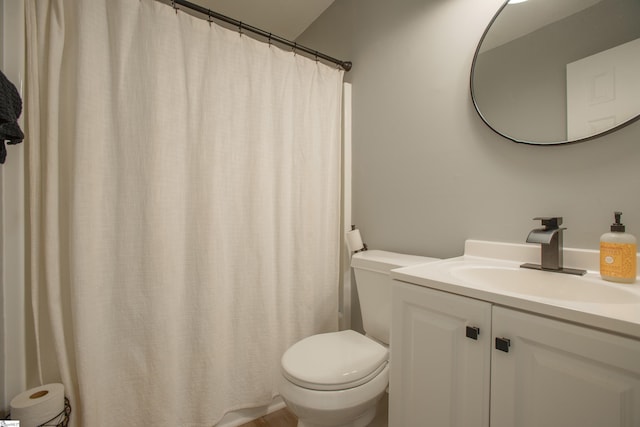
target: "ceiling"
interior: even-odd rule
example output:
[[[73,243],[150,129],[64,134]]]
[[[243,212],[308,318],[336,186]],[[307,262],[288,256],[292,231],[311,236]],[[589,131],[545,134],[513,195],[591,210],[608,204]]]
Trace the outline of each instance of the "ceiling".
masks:
[[[335,0],[187,0],[201,6],[289,40],[293,41],[307,29]],[[497,40],[485,42],[484,50],[501,44],[513,39],[529,33],[549,23],[564,18],[602,0],[535,0],[511,6],[513,13],[520,16],[509,17],[508,21],[514,25],[504,30],[505,34],[494,34]],[[508,14],[505,9],[504,15]]]
[[[496,21],[496,25],[492,26],[490,38],[484,40],[481,51],[485,51],[503,44],[528,34],[554,22],[558,21],[594,5],[603,0],[536,0],[520,3],[507,5],[500,15],[500,19]]]
[[[294,40],[319,16],[332,4],[334,0],[189,0],[190,2],[219,13],[252,26],[289,40]]]

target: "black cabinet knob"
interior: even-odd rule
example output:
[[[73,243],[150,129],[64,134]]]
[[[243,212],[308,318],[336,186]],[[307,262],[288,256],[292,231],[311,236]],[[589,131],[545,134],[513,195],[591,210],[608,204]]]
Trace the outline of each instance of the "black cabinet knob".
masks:
[[[495,348],[498,350],[505,352],[509,352],[510,343],[510,339],[496,337],[495,340]]]
[[[477,340],[480,333],[480,327],[468,326],[466,328],[466,337],[475,340]]]

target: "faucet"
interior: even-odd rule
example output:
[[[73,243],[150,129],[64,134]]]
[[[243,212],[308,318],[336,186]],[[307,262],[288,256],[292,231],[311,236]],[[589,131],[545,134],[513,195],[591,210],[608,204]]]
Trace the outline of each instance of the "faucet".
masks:
[[[577,275],[584,275],[587,271],[563,267],[563,232],[566,228],[561,226],[563,219],[562,217],[537,217],[533,220],[540,220],[543,227],[534,229],[527,235],[526,243],[536,243],[541,245],[541,265],[526,263],[521,265],[522,268],[536,269],[546,271],[563,273]]]

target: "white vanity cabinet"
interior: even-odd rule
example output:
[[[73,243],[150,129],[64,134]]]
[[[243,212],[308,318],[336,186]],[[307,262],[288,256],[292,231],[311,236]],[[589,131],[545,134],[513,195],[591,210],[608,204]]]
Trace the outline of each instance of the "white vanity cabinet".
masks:
[[[491,313],[491,304],[480,301],[401,282],[393,282],[392,294],[391,368],[389,398],[389,427],[447,427],[485,427],[489,424]]]
[[[527,313],[471,298],[397,281],[392,286],[392,316],[389,427],[406,427],[636,427],[640,427],[640,341],[576,324]],[[474,327],[479,329],[478,337],[474,340]]]
[[[585,427],[640,427],[640,341],[565,322],[501,307],[493,306],[492,319],[494,340],[505,338],[510,340],[508,352],[492,349],[491,383],[491,427],[535,427],[540,426]]]

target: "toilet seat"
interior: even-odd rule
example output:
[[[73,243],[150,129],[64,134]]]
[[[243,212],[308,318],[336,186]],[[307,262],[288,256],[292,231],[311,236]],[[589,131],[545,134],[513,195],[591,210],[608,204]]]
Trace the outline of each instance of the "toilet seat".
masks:
[[[315,335],[301,340],[286,351],[282,358],[283,375],[291,382],[301,387],[312,390],[342,390],[356,387],[365,383],[376,377],[387,366],[389,352],[386,347],[352,330]]]

